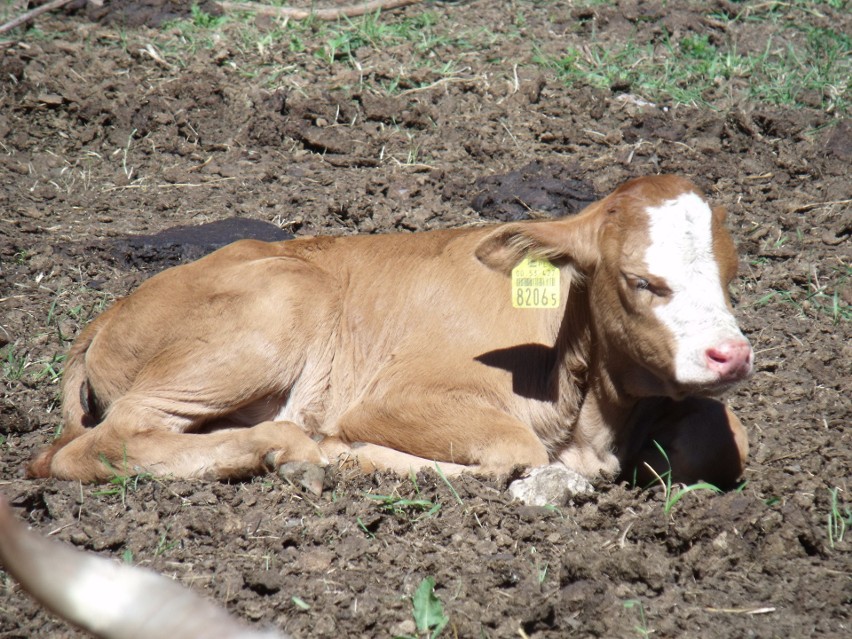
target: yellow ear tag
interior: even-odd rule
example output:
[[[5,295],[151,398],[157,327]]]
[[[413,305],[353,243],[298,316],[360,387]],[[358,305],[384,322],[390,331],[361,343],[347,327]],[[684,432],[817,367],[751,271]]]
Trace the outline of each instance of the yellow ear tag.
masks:
[[[530,308],[537,309],[558,308],[560,301],[560,270],[544,258],[524,258],[512,271],[512,303],[514,308]]]

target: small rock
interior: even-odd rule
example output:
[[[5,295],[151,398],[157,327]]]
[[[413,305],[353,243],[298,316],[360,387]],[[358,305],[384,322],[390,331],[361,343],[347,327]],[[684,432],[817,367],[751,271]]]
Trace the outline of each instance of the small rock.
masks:
[[[220,49],[215,51],[213,55],[213,60],[216,64],[221,65],[228,61],[232,56],[230,51],[226,49]]]
[[[769,460],[771,456],[771,449],[766,444],[761,442],[757,446],[753,454],[753,458],[756,463],[762,464]]]
[[[72,339],[78,330],[78,324],[68,319],[63,319],[58,324],[58,330],[63,340],[68,341]],[[0,342],[2,342],[2,335],[0,335]]]
[[[217,498],[213,492],[209,490],[204,490],[195,492],[189,495],[189,502],[195,505],[213,505],[218,502]]]
[[[64,99],[60,95],[52,93],[43,93],[38,96],[39,102],[48,106],[59,106],[63,104]]]
[[[727,550],[729,546],[728,539],[728,535],[726,531],[722,531],[712,542],[713,546],[723,552]]]
[[[414,636],[416,631],[416,626],[414,621],[410,619],[406,619],[393,626],[391,629],[391,635],[395,637],[400,636]]]
[[[322,573],[329,570],[334,560],[334,554],[329,550],[325,548],[318,548],[316,549],[311,549],[300,552],[297,562],[298,570],[310,573]]]
[[[712,155],[721,152],[722,148],[721,141],[718,137],[708,136],[704,136],[693,139],[693,144],[696,150],[706,155]]]
[[[70,542],[76,546],[84,546],[88,544],[91,538],[88,534],[81,530],[72,533],[70,537]]]
[[[560,506],[565,504],[572,495],[590,493],[594,490],[591,484],[580,474],[559,463],[555,463],[547,466],[536,468],[530,471],[527,477],[513,481],[509,487],[509,493],[516,499],[526,504],[537,506],[551,505]]]

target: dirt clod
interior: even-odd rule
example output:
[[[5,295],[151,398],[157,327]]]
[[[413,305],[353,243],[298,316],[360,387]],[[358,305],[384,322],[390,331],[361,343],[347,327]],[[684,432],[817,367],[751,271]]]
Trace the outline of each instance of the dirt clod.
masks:
[[[561,217],[576,213],[600,197],[591,184],[574,176],[580,173],[578,168],[555,163],[545,163],[536,161],[517,170],[503,175],[490,176],[477,180],[475,186],[480,192],[471,203],[472,208],[485,218],[503,221],[514,221],[538,217]]]
[[[182,263],[196,260],[217,249],[241,239],[252,239],[264,241],[279,241],[293,238],[293,235],[272,224],[260,220],[237,217],[195,225],[184,225],[173,227],[151,235],[135,235],[113,241],[113,251],[118,259],[127,267],[143,270],[155,271]]]

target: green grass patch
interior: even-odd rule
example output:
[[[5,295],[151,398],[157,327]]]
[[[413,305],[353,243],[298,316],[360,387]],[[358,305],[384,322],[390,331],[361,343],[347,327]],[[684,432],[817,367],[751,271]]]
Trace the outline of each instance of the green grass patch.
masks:
[[[179,545],[180,540],[168,540],[168,529],[162,533],[158,539],[157,545],[154,551],[154,556],[160,556],[165,554]]]
[[[669,467],[662,475],[658,474],[651,466],[646,463],[646,467],[656,478],[663,490],[664,500],[664,511],[666,515],[669,515],[676,504],[682,500],[687,494],[697,491],[708,491],[716,493],[720,493],[724,492],[718,487],[708,482],[699,482],[677,488],[673,483],[671,467],[668,456],[665,450],[657,441],[652,442],[666,461]]]
[[[5,345],[0,351],[0,361],[2,361],[2,371],[4,380],[8,382],[23,380],[27,368],[31,363],[27,353],[19,351],[16,343]]]
[[[155,45],[169,63],[180,66],[200,49],[215,49],[217,61],[270,87],[290,79],[298,86],[298,70],[313,62],[333,72],[342,66],[360,71],[360,82],[387,95],[422,86],[414,72],[424,68],[441,78],[463,73],[466,56],[474,55],[503,70],[532,64],[551,70],[562,82],[635,93],[650,101],[692,104],[722,108],[734,100],[752,100],[769,104],[818,106],[839,116],[849,112],[848,84],[852,71],[852,37],[840,27],[808,25],[806,17],[828,7],[839,9],[833,2],[794,1],[761,4],[759,9],[744,2],[738,15],[708,10],[707,18],[730,27],[732,35],[744,23],[766,23],[766,41],[747,49],[721,31],[647,36],[640,24],[635,35],[616,45],[593,34],[567,38],[572,44],[559,53],[536,51],[505,59],[500,45],[508,40],[519,41],[532,13],[548,10],[539,3],[520,2],[505,26],[461,27],[426,5],[404,15],[384,12],[333,21],[307,20],[257,20],[250,12],[213,16],[193,7],[191,17],[170,23],[162,29]],[[387,78],[388,61],[400,77]],[[585,4],[613,4],[586,0]]]
[[[119,496],[122,506],[126,506],[126,496],[128,491],[136,489],[140,481],[150,480],[153,476],[149,473],[133,473],[129,471],[125,450],[122,466],[123,470],[116,469],[102,453],[99,460],[111,471],[112,475],[104,487],[93,492],[92,495],[97,496]]]
[[[389,21],[381,14],[377,12],[354,19],[343,19],[327,26],[321,31],[325,44],[314,54],[330,64],[339,60],[354,61],[358,48],[365,47],[378,50],[399,44],[411,43],[416,51],[422,51],[434,46],[440,38],[433,30],[438,21],[435,13],[427,12],[399,20]]]
[[[65,353],[56,353],[51,356],[34,360],[29,352],[20,350],[17,343],[7,345],[0,350],[0,368],[3,380],[7,383],[14,382],[21,382],[25,384],[46,380],[51,383],[57,383],[61,377],[62,364],[66,358]]]
[[[454,487],[449,480],[440,466],[439,462],[435,462],[435,468],[437,473],[441,479],[449,489],[455,500],[458,504],[464,508],[465,504]]]
[[[431,576],[423,579],[412,597],[412,603],[413,615],[418,635],[398,637],[397,639],[414,639],[426,637],[433,639],[439,636],[449,621],[449,617],[445,614],[442,602],[434,593],[435,581]]]
[[[530,550],[530,554],[533,559],[537,584],[542,585],[547,578],[549,567],[549,561],[539,561],[539,554],[536,548],[532,547]]]
[[[654,102],[666,101],[714,107],[722,99],[738,98],[773,104],[800,106],[818,99],[825,110],[843,115],[849,110],[848,92],[852,66],[852,37],[842,31],[824,27],[799,26],[795,21],[779,22],[777,36],[771,35],[758,52],[741,53],[735,43],[723,45],[714,43],[708,34],[686,34],[676,40],[667,33],[657,42],[641,42],[632,37],[618,47],[596,41],[595,37],[581,46],[567,48],[563,54],[556,56],[539,53],[534,58],[536,63],[551,70],[566,84],[590,85],[598,88],[628,91]]]
[[[411,517],[417,514],[416,518],[434,516],[440,509],[442,504],[422,499],[408,499],[393,495],[379,495],[364,493],[365,497],[377,502],[382,510],[397,516]]]
[[[809,313],[829,316],[835,324],[852,320],[852,306],[841,298],[840,292],[852,276],[852,267],[844,266],[824,280],[808,279],[807,290],[799,292],[775,289],[768,291],[759,297],[752,305],[756,308],[779,303],[792,306],[804,315]]]
[[[250,12],[235,12],[222,17],[212,16],[193,6],[191,17],[170,22],[163,26],[156,40],[156,48],[168,63],[180,67],[200,50],[213,50],[219,64],[235,69],[241,76],[258,79],[263,86],[276,86],[290,78],[298,85],[298,71],[313,63],[333,72],[343,67],[364,72],[362,82],[367,81],[377,92],[390,93],[423,85],[408,78],[417,69],[426,68],[441,77],[458,74],[465,67],[455,58],[465,52],[480,49],[482,39],[493,43],[496,36],[484,28],[468,33],[441,19],[435,11],[424,10],[405,16],[377,12],[354,18],[342,18],[336,21],[324,21],[311,18],[303,20],[274,20],[258,23]],[[388,79],[384,73],[372,74],[369,69],[371,62],[359,59],[377,52],[391,58],[399,77]]]
[[[34,363],[40,368],[31,376],[34,381],[46,380],[52,383],[56,383],[60,380],[62,369],[61,365],[65,360],[68,355],[56,353],[51,357],[40,360]]]
[[[639,637],[649,637],[654,631],[649,628],[643,603],[637,599],[631,599],[624,602],[623,605],[626,610],[636,609],[639,618],[639,622],[635,624],[633,629]]]
[[[836,487],[830,490],[830,507],[827,519],[827,533],[829,540],[829,545],[833,549],[844,540],[845,535],[847,531],[852,525],[852,507],[841,503],[839,496],[840,489]]]

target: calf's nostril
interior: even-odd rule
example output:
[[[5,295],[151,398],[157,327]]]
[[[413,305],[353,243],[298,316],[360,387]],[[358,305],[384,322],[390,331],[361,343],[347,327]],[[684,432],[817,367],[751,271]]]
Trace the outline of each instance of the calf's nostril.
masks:
[[[747,374],[751,366],[753,352],[747,341],[731,341],[709,348],[705,352],[708,368],[724,377],[741,377]]]
[[[723,364],[729,361],[730,357],[724,352],[715,348],[709,348],[706,353],[709,360],[716,363]]]

